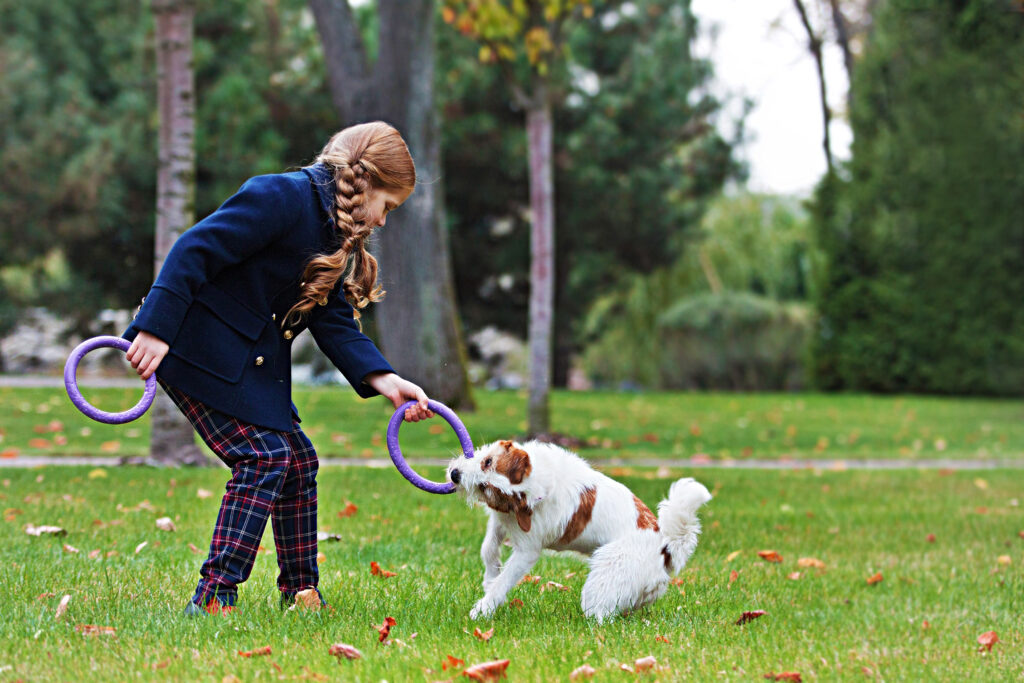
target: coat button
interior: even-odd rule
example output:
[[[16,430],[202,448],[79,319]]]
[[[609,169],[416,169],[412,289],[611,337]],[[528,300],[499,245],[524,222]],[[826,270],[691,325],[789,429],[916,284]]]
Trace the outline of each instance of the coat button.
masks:
[[[283,336],[285,340],[289,340],[293,338],[293,334],[291,330],[286,330],[283,332]]]
[[[264,357],[262,356],[257,356],[255,360],[255,365],[257,366],[261,366],[264,362]]]
[[[272,313],[272,321],[276,321],[276,313]]]

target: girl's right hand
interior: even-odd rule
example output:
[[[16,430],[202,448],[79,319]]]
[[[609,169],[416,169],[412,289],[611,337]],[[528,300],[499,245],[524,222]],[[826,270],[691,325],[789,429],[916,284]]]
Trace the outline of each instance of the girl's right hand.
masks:
[[[142,379],[147,380],[156,370],[169,349],[169,345],[158,337],[144,331],[140,331],[132,343],[126,354],[128,360]]]

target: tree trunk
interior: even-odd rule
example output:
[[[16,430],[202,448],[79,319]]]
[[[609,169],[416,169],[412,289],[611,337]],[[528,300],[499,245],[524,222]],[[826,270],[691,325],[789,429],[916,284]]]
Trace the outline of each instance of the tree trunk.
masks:
[[[545,90],[538,87],[531,107],[527,111],[527,127],[531,216],[531,279],[528,338],[530,363],[530,379],[528,409],[528,431],[531,436],[550,432],[549,399],[551,380],[551,366],[554,278],[554,194],[552,164],[552,140],[553,128],[551,107]]]
[[[378,118],[392,124],[403,134],[416,163],[419,182],[415,192],[400,210],[389,216],[387,226],[375,234],[376,252],[387,297],[374,308],[380,346],[399,374],[423,386],[430,396],[454,409],[471,410],[474,406],[466,369],[467,353],[456,307],[447,233],[445,225],[441,176],[439,127],[434,105],[434,0],[381,0],[378,5],[381,51],[374,69],[368,69],[352,14],[346,0],[310,0],[325,50],[333,101],[345,126]]]
[[[833,157],[831,147],[830,134],[831,112],[828,103],[822,51],[822,40],[814,31],[802,0],[794,0],[794,4],[800,17],[802,23],[808,36],[808,48],[814,59],[818,76],[819,92],[823,118],[823,148],[826,159],[827,172],[830,176],[833,172]]]
[[[158,273],[174,240],[192,224],[194,211],[194,93],[192,59],[192,38],[194,7],[192,0],[154,0],[152,7],[155,16],[157,75],[158,80],[159,136],[156,232],[154,262],[154,273]],[[162,464],[208,464],[207,460],[196,444],[192,426],[163,391],[158,392],[151,411],[152,419],[150,461]]]

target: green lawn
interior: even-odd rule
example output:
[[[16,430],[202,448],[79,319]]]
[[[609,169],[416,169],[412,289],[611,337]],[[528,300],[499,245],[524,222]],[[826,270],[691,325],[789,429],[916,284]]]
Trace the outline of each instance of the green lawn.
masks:
[[[704,458],[715,460],[742,460],[748,458],[921,459],[1024,460],[1024,401],[915,397],[803,394],[734,394],[555,392],[551,398],[553,430],[589,442],[582,454],[591,459]],[[0,454],[117,454],[142,455],[148,450],[148,418],[123,426],[104,426],[89,420],[75,410],[62,390],[0,388]],[[297,389],[294,395],[307,431],[322,457],[386,457],[382,439],[393,408],[383,399],[361,400],[349,388]],[[478,411],[459,413],[476,444],[525,434],[526,397],[520,393],[477,391]],[[406,425],[402,432],[403,451],[409,459],[446,457],[459,449],[453,433],[440,421],[432,425]],[[134,404],[141,392],[127,389],[85,390],[86,398],[105,410],[124,410]]]
[[[454,497],[418,493],[393,470],[325,467],[320,476],[321,529],[342,535],[341,542],[323,543],[322,588],[333,609],[319,613],[282,613],[273,605],[276,568],[270,531],[252,577],[240,590],[242,608],[234,616],[187,620],[178,615],[193,587],[209,538],[227,471],[52,467],[0,471],[4,523],[0,524],[0,680],[258,680],[434,681],[454,678],[440,666],[449,654],[470,664],[508,658],[510,681],[568,680],[568,673],[586,662],[598,672],[595,680],[633,680],[619,666],[652,654],[661,668],[641,680],[760,680],[767,672],[793,671],[810,680],[1019,680],[1024,673],[1024,520],[1020,472],[880,472],[705,470],[696,474],[716,495],[703,512],[705,534],[681,582],[654,606],[602,626],[583,620],[578,603],[586,566],[568,557],[544,557],[533,573],[570,589],[542,591],[534,584],[521,584],[510,596],[524,602],[476,625],[466,615],[480,593],[481,566],[477,555],[486,517]],[[670,484],[665,471],[637,468],[621,479],[653,508]],[[361,649],[362,660],[338,662],[326,652],[338,641]],[[28,523],[62,525],[69,533],[64,538],[27,536]],[[378,645],[376,628],[389,616],[397,620],[388,645]],[[978,651],[977,636],[995,630],[1000,640],[989,654]],[[79,624],[113,627],[117,635],[86,636],[74,629]],[[761,609],[768,614],[741,627],[734,624],[744,611]],[[176,532],[157,531],[154,521],[165,514],[175,520]],[[387,579],[369,574],[371,560],[398,575]],[[772,549],[783,557],[778,565],[758,558],[757,551]],[[236,652],[268,646],[270,656],[242,658]],[[56,621],[55,611],[63,595],[72,596],[66,615]],[[826,568],[798,568],[798,558],[819,558]],[[495,631],[489,643],[472,636],[475,626]],[[354,517],[337,516],[348,500],[359,506]],[[764,398],[760,410],[796,399]],[[566,411],[573,397],[559,395],[558,411]],[[200,487],[216,494],[199,498]],[[866,583],[878,571],[882,582]]]

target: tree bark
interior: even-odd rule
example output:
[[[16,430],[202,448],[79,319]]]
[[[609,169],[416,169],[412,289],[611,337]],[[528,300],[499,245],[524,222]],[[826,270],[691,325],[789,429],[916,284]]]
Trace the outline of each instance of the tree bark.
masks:
[[[848,79],[847,98],[847,112],[851,110],[852,104],[854,59],[850,44],[850,32],[849,23],[841,9],[839,0],[829,0],[836,34],[836,40],[843,54],[844,64]]]
[[[474,406],[466,366],[468,357],[455,302],[454,285],[444,213],[441,177],[439,124],[434,105],[434,0],[380,0],[378,6],[381,50],[376,64],[370,70],[348,0],[310,0],[325,50],[332,97],[343,125],[379,119],[394,125],[404,136],[417,166],[418,188],[401,209],[390,216],[386,227],[375,234],[375,254],[380,262],[381,280],[389,295],[374,308],[381,348],[399,374],[423,386],[430,396],[454,409],[471,410]]]
[[[823,118],[823,148],[826,159],[827,171],[830,176],[833,172],[833,160],[830,137],[831,111],[828,104],[825,75],[823,64],[822,45],[823,41],[814,31],[802,0],[794,0],[794,4],[800,16],[801,21],[808,36],[808,48],[814,59],[818,76],[819,92]]]
[[[551,365],[554,281],[554,194],[552,164],[552,141],[553,129],[551,105],[544,89],[540,87],[534,92],[533,104],[527,111],[527,127],[531,220],[531,280],[528,339],[530,362],[530,380],[528,406],[528,431],[531,436],[550,432],[549,398],[551,382]]]
[[[191,226],[194,215],[194,182],[195,164],[194,141],[194,84],[192,58],[192,42],[194,7],[193,0],[154,0],[152,7],[155,16],[157,77],[158,81],[159,136],[156,229],[154,264],[154,274],[158,273],[172,245],[179,235]],[[151,412],[152,418],[150,461],[161,464],[208,464],[208,460],[196,445],[192,426],[163,391],[157,393]]]

